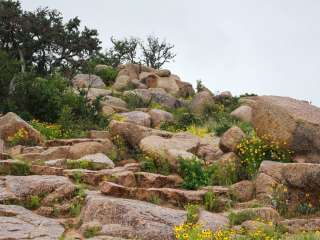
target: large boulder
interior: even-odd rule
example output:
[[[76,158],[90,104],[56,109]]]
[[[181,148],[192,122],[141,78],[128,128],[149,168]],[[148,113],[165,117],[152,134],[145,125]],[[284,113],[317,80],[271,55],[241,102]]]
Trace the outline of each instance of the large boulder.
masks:
[[[238,144],[240,144],[243,139],[245,138],[245,134],[244,133],[239,127],[235,126],[233,126],[224,133],[221,138],[219,144],[221,149],[225,152],[236,152]]]
[[[260,97],[252,97],[248,103],[252,108],[252,123],[256,130],[259,136],[265,135],[281,145],[288,147],[297,154],[305,155],[305,162],[315,162],[320,163],[320,108],[312,105],[307,102],[286,97],[268,96],[262,96]]]
[[[81,88],[105,88],[106,86],[103,81],[100,77],[92,74],[78,74],[72,79],[72,83],[74,87]]]
[[[87,92],[87,96],[90,100],[94,100],[98,97],[104,97],[112,94],[112,91],[111,90],[96,88],[89,88],[85,89]]]
[[[119,91],[123,90],[128,88],[130,83],[130,77],[127,75],[118,75],[116,79],[114,85],[113,83],[112,89]]]
[[[256,191],[257,197],[261,199],[268,198],[272,195],[274,189],[279,185],[283,185],[296,191],[305,192],[310,192],[319,195],[320,177],[320,164],[304,163],[282,163],[269,161],[265,161],[261,164],[256,180]]]
[[[166,108],[173,109],[171,108],[176,108],[181,106],[181,103],[174,97],[166,92],[164,89],[160,88],[151,88],[149,90],[151,94],[151,98],[153,102],[157,103]]]
[[[151,156],[156,156],[168,160],[172,166],[176,166],[178,162],[177,155],[172,158],[172,154],[170,154],[170,150],[178,150],[178,152],[182,152],[181,155],[185,152],[194,153],[196,152],[200,144],[200,139],[192,134],[186,133],[177,133],[170,138],[166,138],[159,136],[149,136],[142,139],[139,146],[144,153]]]
[[[58,220],[48,218],[40,216],[20,206],[10,205],[0,205],[0,239],[6,239],[17,240],[26,239],[49,240],[56,240],[60,238],[64,232],[64,228],[59,222]]]
[[[190,83],[178,80],[176,80],[177,86],[178,84],[179,90],[177,94],[175,94],[179,97],[181,97],[186,98],[191,97],[195,95],[195,92],[193,88],[192,84],[190,84]]]
[[[21,129],[24,129],[27,133],[27,140],[34,143],[35,144],[41,144],[44,140],[43,136],[39,132],[26,122],[17,115],[14,113],[10,112],[0,118],[0,139],[3,139],[4,141],[8,141],[8,138],[13,136],[15,134]]]
[[[134,96],[138,99],[143,103],[147,105],[148,104],[152,102],[157,103],[163,107],[168,108],[175,108],[181,106],[181,105],[180,101],[176,99],[176,98],[169,94],[163,89],[159,88],[150,88],[148,89],[138,89],[127,91],[124,92],[124,97]]]
[[[110,132],[112,136],[120,136],[125,140],[132,146],[135,147],[139,144],[142,139],[148,136],[154,135],[159,136],[168,137],[172,136],[172,133],[164,131],[154,129],[145,127],[128,122],[123,122],[112,120],[109,125]]]
[[[202,115],[206,107],[207,106],[213,103],[214,103],[214,101],[212,93],[208,91],[200,91],[202,92],[198,92],[193,98],[191,102],[190,107],[191,112],[198,115]]]
[[[146,84],[148,88],[159,88],[163,89],[167,92],[171,94],[176,94],[179,90],[178,83],[177,85],[176,80],[180,80],[173,75],[166,77],[160,77],[156,74],[152,73],[143,73],[139,75],[142,83]]]
[[[230,115],[237,118],[241,120],[241,121],[248,122],[250,123],[252,120],[252,108],[248,106],[244,105],[241,106],[231,112]]]
[[[136,124],[147,127],[150,127],[151,125],[151,118],[149,114],[141,111],[131,111],[133,112],[120,113],[119,115],[123,116],[124,117],[124,121],[130,122]]]
[[[44,176],[33,175],[29,176],[6,176],[0,178],[0,202],[5,202],[14,199],[19,200],[23,200],[28,198],[32,196],[35,196],[57,192],[56,193],[60,192],[62,195],[61,197],[65,196],[75,191],[76,187],[68,178],[60,176]]]
[[[97,154],[92,154],[86,155],[80,158],[79,161],[84,160],[90,162],[93,166],[94,169],[101,169],[110,168],[114,168],[115,166],[112,160],[108,158],[105,154],[101,153],[95,153]]]
[[[174,118],[172,114],[166,111],[158,109],[152,109],[147,113],[150,115],[152,122],[152,126],[155,127],[160,127],[161,124],[165,122],[173,122],[174,120]]]
[[[186,213],[185,211],[162,207],[150,203],[134,200],[124,199],[105,196],[97,193],[90,193],[87,197],[85,206],[82,212],[81,218],[84,224],[88,222],[96,221],[102,225],[102,230],[100,234],[103,235],[133,239],[150,240],[148,239],[161,240],[165,239],[170,240],[174,240],[175,238],[173,231],[173,227],[184,223],[186,219]],[[201,214],[199,222],[205,225],[208,225],[212,230],[216,230],[227,225],[228,221],[226,217],[216,214],[205,212]]]
[[[119,98],[111,96],[106,96],[102,99],[101,104],[104,107],[110,107],[116,111],[116,112],[120,112],[127,111],[127,103],[123,100]]]
[[[200,157],[201,159],[205,160],[206,163],[211,163],[218,159],[223,155],[223,151],[221,150],[219,145],[220,139],[220,138],[212,134],[207,134],[207,135],[200,139],[200,145],[197,151],[196,155]]]

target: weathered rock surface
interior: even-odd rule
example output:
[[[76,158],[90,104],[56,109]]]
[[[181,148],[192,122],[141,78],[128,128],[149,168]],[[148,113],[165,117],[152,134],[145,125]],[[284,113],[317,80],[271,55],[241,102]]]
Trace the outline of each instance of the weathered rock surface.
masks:
[[[85,160],[90,162],[94,165],[94,169],[98,169],[97,170],[101,169],[110,168],[114,168],[115,166],[112,160],[108,158],[105,154],[101,153],[95,153],[97,154],[92,154],[86,155],[80,158],[79,160]]]
[[[149,114],[151,118],[153,128],[154,127],[160,127],[161,124],[165,122],[173,122],[174,118],[172,114],[166,111],[158,109],[152,109],[147,113]]]
[[[311,192],[318,193],[320,184],[319,180],[320,172],[320,164],[304,163],[284,163],[265,161],[261,164],[256,180],[256,191],[257,197],[262,199],[270,197],[274,189],[278,184],[282,184],[290,188],[294,188],[303,192]]]
[[[252,200],[254,196],[255,188],[254,183],[250,182],[252,181],[243,180],[230,186],[230,188],[235,197],[238,201],[244,202]]]
[[[212,163],[217,160],[223,155],[223,151],[221,150],[219,145],[220,139],[220,138],[211,134],[209,134],[200,139],[200,145],[197,151],[196,155],[200,157],[202,159],[207,163]]]
[[[113,119],[109,125],[111,135],[113,136],[117,136],[118,135],[122,137],[131,145],[135,147],[139,144],[142,139],[148,136],[154,135],[159,136],[168,137],[172,136],[172,133],[164,131],[154,129],[141,126],[131,123],[127,122],[123,122],[115,121]]]
[[[317,231],[320,229],[320,218],[309,218],[305,219],[301,218],[302,219],[296,218],[292,219],[287,219],[280,222],[280,224],[286,228],[287,228],[290,233],[298,233],[304,231],[308,232]]]
[[[120,113],[119,115],[123,116],[124,117],[124,121],[130,122],[136,124],[147,127],[150,127],[151,125],[151,119],[150,115],[144,112],[140,111],[131,111],[133,112]]]
[[[23,153],[16,156],[19,158],[30,161],[35,161],[39,160],[43,161],[61,159],[78,159],[86,155],[100,153],[105,153],[107,156],[110,152],[114,151],[114,147],[112,143],[109,139],[104,139],[100,141],[88,141],[76,143],[70,146],[66,145],[67,146],[60,146],[50,147],[39,153]]]
[[[220,148],[225,152],[236,152],[238,144],[245,138],[245,134],[244,133],[239,127],[235,126],[233,126],[225,132],[222,136],[220,140]]]
[[[36,144],[41,144],[44,140],[43,136],[39,132],[26,122],[17,115],[14,113],[10,112],[5,115],[1,117],[0,118],[0,139],[5,140],[3,141],[8,141],[8,138],[11,137],[21,129],[23,129],[27,132],[28,136],[27,139],[33,143]]]
[[[243,121],[248,122],[250,123],[252,120],[252,108],[249,106],[244,105],[239,107],[230,113],[230,115],[235,117]]]
[[[86,88],[90,87],[95,88],[104,88],[106,87],[102,79],[98,76],[91,74],[77,74],[72,80],[73,86],[75,87],[82,88]]]
[[[126,102],[123,100],[119,98],[111,96],[106,96],[102,99],[101,104],[104,107],[110,107],[116,111],[117,112],[129,111],[127,109],[127,107],[128,107]]]
[[[214,101],[212,93],[208,91],[201,91],[194,96],[191,102],[190,107],[191,112],[198,115],[202,115],[206,106],[210,104],[214,103]]]
[[[69,194],[75,191],[75,186],[68,178],[60,176],[44,176],[32,175],[30,176],[10,176],[0,177],[0,202],[14,199],[23,200],[29,197],[39,195],[50,194],[46,196],[49,198],[51,194],[58,194],[60,198],[66,197]],[[57,198],[58,200],[58,195],[55,195]]]
[[[268,96],[263,96],[259,97],[252,97],[248,103],[252,108],[252,125],[256,128],[258,135],[268,135],[273,140],[280,143],[279,144],[287,146],[297,154],[306,155],[310,155],[310,159],[306,158],[306,161],[320,163],[320,109],[304,101],[301,101],[286,97]]]
[[[188,133],[177,133],[170,138],[166,138],[159,136],[152,136],[146,137],[142,139],[139,146],[143,152],[151,156],[158,156],[168,160],[171,165],[175,166],[178,159],[174,158],[169,158],[173,156],[167,152],[170,150],[175,150],[193,153],[197,151],[197,149],[200,144],[200,139],[197,137]]]
[[[186,212],[158,206],[150,203],[142,202],[136,200],[122,199],[105,196],[95,193],[93,193],[88,195],[84,209],[81,216],[84,223],[92,221],[97,221],[101,223],[102,227],[102,231],[105,235],[118,237],[147,240],[152,239],[157,240],[161,240],[165,239],[170,240],[174,239],[172,228],[183,223],[186,219]],[[225,226],[228,222],[227,218],[217,214],[205,212],[200,218],[200,220],[203,224],[208,225],[214,230],[220,227]]]
[[[64,231],[64,229],[60,223],[57,220],[44,217],[37,215],[30,211],[20,206],[10,205],[0,205],[0,239],[3,240],[9,239],[12,240],[31,239],[40,240],[56,240],[60,238]]]

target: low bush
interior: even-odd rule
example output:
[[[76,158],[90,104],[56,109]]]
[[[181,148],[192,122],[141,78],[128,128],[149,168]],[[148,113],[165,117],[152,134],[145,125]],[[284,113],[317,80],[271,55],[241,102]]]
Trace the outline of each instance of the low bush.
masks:
[[[253,220],[258,217],[257,216],[253,211],[249,211],[250,210],[246,211],[241,211],[237,213],[238,212],[232,212],[228,215],[229,221],[232,226],[239,225],[248,220]]]
[[[95,72],[96,74],[97,75],[103,80],[106,85],[106,86],[110,86],[114,83],[116,78],[118,74],[118,70],[114,68],[110,67],[106,67],[108,68],[105,68]]]
[[[183,131],[187,131],[191,126],[199,126],[204,123],[203,122],[200,118],[189,112],[189,110],[185,108],[178,108],[171,111],[174,117],[174,121],[172,122],[165,122],[161,124],[160,129],[173,132]]]
[[[237,166],[234,166],[236,165],[229,163],[231,164],[224,164],[226,165],[218,164],[213,164],[209,166],[208,167],[209,184],[212,185],[217,185],[221,186],[230,185],[235,183],[238,182],[239,178],[238,177]]]
[[[138,159],[140,163],[142,170],[147,172],[156,173],[164,175],[168,175],[172,173],[172,170],[170,165],[167,160],[160,157],[153,156],[149,156],[145,154],[139,153],[137,154],[136,155],[136,159]]]
[[[187,213],[187,218],[186,223],[193,224],[197,223],[199,219],[199,215],[200,209],[198,205],[192,204],[191,205],[190,203],[185,206],[185,209]]]
[[[39,208],[40,206],[40,204],[41,200],[39,196],[31,196],[31,197],[27,199],[24,205],[27,209],[33,210]]]
[[[206,210],[213,212],[218,212],[222,211],[224,207],[220,200],[218,198],[215,194],[214,192],[210,191],[204,195],[203,202],[203,204]]]
[[[129,109],[132,110],[133,110],[137,108],[146,108],[150,106],[151,100],[150,102],[146,102],[145,100],[135,93],[132,92],[132,93],[127,94],[122,97],[122,98],[127,104]]]
[[[196,158],[192,158],[194,159],[180,159],[179,166],[179,172],[182,177],[184,181],[182,185],[183,188],[191,190],[195,190],[202,186],[206,186],[208,183],[208,179],[209,179],[207,171],[204,168],[200,160]]]

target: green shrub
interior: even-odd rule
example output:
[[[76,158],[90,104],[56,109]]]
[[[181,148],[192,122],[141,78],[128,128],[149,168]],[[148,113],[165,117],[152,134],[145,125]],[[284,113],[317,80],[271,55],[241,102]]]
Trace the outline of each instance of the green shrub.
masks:
[[[193,190],[197,189],[202,186],[204,186],[208,184],[208,174],[204,168],[203,168],[202,164],[199,159],[195,158],[191,159],[181,159],[179,163],[179,172],[182,177],[184,181],[182,185],[183,188]]]
[[[84,233],[84,237],[87,238],[92,238],[98,235],[101,230],[101,226],[93,226],[91,227],[87,227],[89,228],[85,229]]]
[[[132,110],[136,109],[137,108],[144,108],[149,107],[151,101],[149,102],[147,102],[141,98],[138,94],[133,93],[129,93],[122,97],[122,98],[127,104],[129,109]]]
[[[220,201],[217,196],[216,196],[214,192],[210,191],[204,195],[203,202],[205,209],[212,212],[218,212],[223,210],[223,207]]]
[[[13,87],[6,99],[3,108],[5,112],[11,111],[16,113],[25,120],[29,121],[33,119],[39,120],[39,122],[54,123],[58,123],[62,128],[60,129],[65,137],[75,137],[82,136],[83,131],[90,129],[101,129],[106,127],[109,122],[100,112],[101,108],[100,101],[100,97],[93,101],[89,100],[85,90],[79,90],[80,94],[76,94],[69,86],[67,80],[57,74],[46,77],[38,77],[33,73],[17,74],[12,83]],[[42,125],[37,124],[37,126],[50,136],[49,138],[59,133],[47,129]]]
[[[139,154],[136,155],[136,157],[139,161],[141,165],[142,170],[147,172],[163,174],[164,175],[169,175],[172,171],[171,167],[167,160],[160,157],[152,156],[147,156],[149,155],[139,153]]]
[[[238,178],[237,167],[233,164],[229,163],[231,164],[224,164],[226,165],[218,164],[213,164],[209,166],[208,167],[209,184],[212,185],[218,185],[222,186],[234,184],[234,183],[238,182]]]
[[[161,202],[161,200],[158,196],[152,195],[149,200],[149,202],[153,203],[154,204],[159,205]]]
[[[40,203],[41,201],[39,197],[40,196],[32,196],[26,200],[25,205],[26,208],[29,209],[33,210],[38,208],[40,207]]]
[[[112,85],[115,81],[116,78],[118,74],[118,70],[114,68],[110,67],[106,68],[96,71],[96,75],[97,75],[103,80],[106,85],[107,86],[108,86]]]
[[[76,217],[80,215],[82,206],[82,204],[77,202],[78,203],[73,203],[70,207],[69,211],[69,215],[72,217]]]
[[[191,126],[198,126],[202,124],[203,123],[201,119],[193,114],[189,112],[189,110],[185,108],[178,108],[171,111],[174,117],[174,121],[172,122],[165,122],[161,124],[160,129],[173,132],[183,131],[187,131]]]
[[[250,179],[254,177],[256,173],[259,168],[262,161],[264,160],[268,160],[284,162],[290,162],[291,160],[292,152],[284,148],[280,147],[280,144],[275,142],[271,141],[265,136],[261,138],[257,137],[255,133],[243,140],[237,147],[238,154],[241,158],[240,177],[243,178],[248,178]]]
[[[192,224],[194,224],[198,222],[199,218],[199,213],[200,209],[198,205],[192,204],[191,205],[190,203],[185,206],[185,209],[187,213],[187,218],[186,222]]]
[[[253,211],[249,211],[250,210],[246,211],[241,211],[237,213],[238,212],[232,212],[228,215],[229,221],[232,226],[237,225],[239,225],[248,220],[252,220],[256,218],[257,216]]]

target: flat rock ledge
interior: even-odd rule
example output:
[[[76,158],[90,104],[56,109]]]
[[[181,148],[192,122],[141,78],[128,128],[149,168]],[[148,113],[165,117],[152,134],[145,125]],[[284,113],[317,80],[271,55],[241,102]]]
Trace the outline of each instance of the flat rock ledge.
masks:
[[[24,239],[45,240],[58,240],[60,236],[64,233],[64,229],[61,224],[59,224],[57,220],[51,219],[37,215],[30,211],[20,206],[12,205],[0,205],[0,240],[20,240]]]

